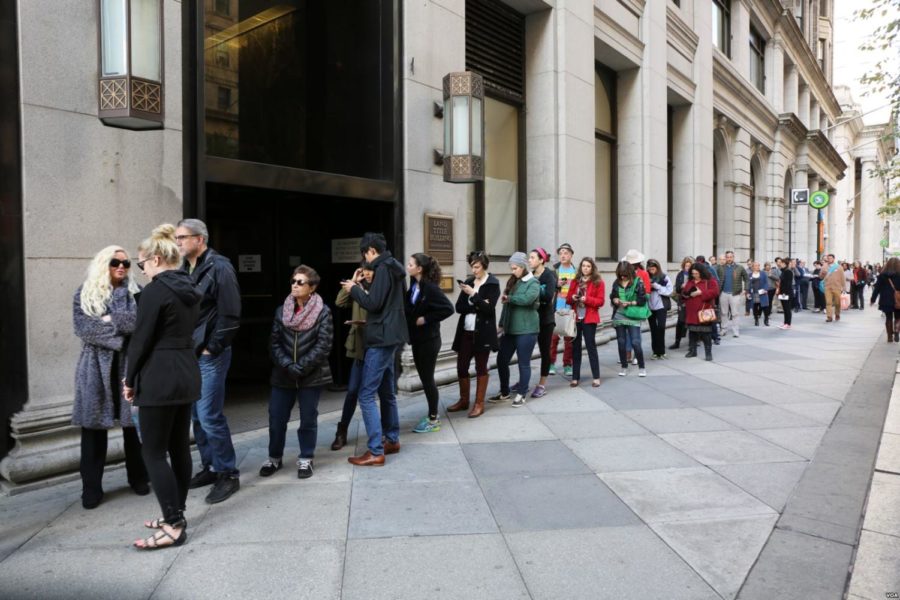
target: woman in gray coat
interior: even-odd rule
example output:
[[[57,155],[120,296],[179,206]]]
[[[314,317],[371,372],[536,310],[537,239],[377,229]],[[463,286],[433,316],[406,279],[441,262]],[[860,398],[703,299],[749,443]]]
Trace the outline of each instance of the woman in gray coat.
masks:
[[[136,494],[149,494],[148,475],[141,457],[141,445],[131,415],[130,404],[123,399],[121,384],[125,371],[125,353],[129,337],[134,329],[136,316],[135,294],[140,290],[129,276],[130,261],[126,252],[118,246],[109,246],[100,251],[92,260],[85,280],[75,293],[73,304],[74,333],[81,339],[81,350],[76,371],[72,424],[81,427],[81,450],[80,469],[83,487],[82,500],[84,508],[91,509],[99,505],[103,497],[102,480],[107,451],[108,431],[118,423],[122,426],[128,482]]]

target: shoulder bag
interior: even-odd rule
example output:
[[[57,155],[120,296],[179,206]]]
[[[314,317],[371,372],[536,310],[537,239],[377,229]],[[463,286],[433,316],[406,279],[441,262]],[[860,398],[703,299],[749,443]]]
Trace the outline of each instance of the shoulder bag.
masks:
[[[891,286],[893,290],[894,296],[894,306],[895,310],[900,310],[900,291],[897,290],[893,282],[888,275],[887,279]]]

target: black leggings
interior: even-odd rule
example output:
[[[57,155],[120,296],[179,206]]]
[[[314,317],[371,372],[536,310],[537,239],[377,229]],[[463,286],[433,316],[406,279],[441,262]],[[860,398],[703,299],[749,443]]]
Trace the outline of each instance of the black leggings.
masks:
[[[783,310],[784,320],[784,325],[791,325],[792,319],[792,312],[791,307],[792,299],[786,300],[781,300]]]
[[[164,519],[169,523],[175,523],[183,517],[192,467],[189,436],[191,421],[191,403],[172,406],[163,406],[139,407],[139,419],[143,446],[142,451],[144,462],[148,470],[153,489],[157,497]],[[172,464],[167,460],[167,454]]]
[[[423,386],[428,405],[428,417],[434,419],[438,414],[438,402],[439,396],[434,376],[437,358],[441,347],[441,340],[439,336],[412,344],[413,360]]]
[[[538,335],[537,342],[541,358],[540,369],[540,377],[544,378],[548,376],[551,363],[551,346],[555,323],[541,325]]]
[[[753,303],[753,314],[755,319],[758,320],[761,314],[765,314],[765,319],[768,320],[770,316],[771,312],[771,304],[767,304],[764,308],[760,303]]]

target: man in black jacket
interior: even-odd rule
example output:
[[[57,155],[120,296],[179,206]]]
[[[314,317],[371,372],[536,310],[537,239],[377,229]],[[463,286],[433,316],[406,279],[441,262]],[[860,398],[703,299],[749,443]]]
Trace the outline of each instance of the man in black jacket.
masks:
[[[225,382],[231,359],[231,345],[239,327],[241,307],[240,292],[234,268],[229,260],[208,247],[208,230],[205,223],[197,219],[186,219],[179,222],[176,231],[176,242],[184,259],[183,269],[190,274],[196,288],[202,295],[199,318],[193,336],[194,350],[198,357],[202,378],[201,397],[191,406],[194,435],[201,457],[202,468],[191,480],[188,486],[192,489],[214,484],[205,501],[211,505],[225,500],[239,490],[239,472],[236,467],[236,457],[227,421],[224,414]]]
[[[368,312],[365,333],[366,351],[358,400],[368,435],[367,450],[363,455],[348,458],[350,463],[361,466],[382,466],[385,461],[384,455],[399,452],[399,418],[394,389],[394,375],[395,353],[409,340],[404,309],[404,287],[405,269],[387,249],[385,237],[379,233],[365,233],[361,240],[360,249],[365,259],[374,270],[374,277],[368,293],[351,280],[342,281],[342,286],[360,306]],[[377,394],[386,405],[384,429],[382,425],[380,411],[376,400]]]

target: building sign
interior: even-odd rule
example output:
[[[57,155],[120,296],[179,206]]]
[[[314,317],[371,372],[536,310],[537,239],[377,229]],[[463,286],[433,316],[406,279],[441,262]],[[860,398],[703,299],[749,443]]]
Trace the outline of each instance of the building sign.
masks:
[[[809,188],[804,188],[802,189],[791,189],[791,205],[809,204]]]
[[[362,257],[359,246],[361,238],[357,237],[355,238],[344,238],[331,240],[331,245],[332,263],[359,263]]]
[[[448,216],[431,214],[425,214],[424,235],[424,253],[429,255],[438,261],[444,269],[445,275],[441,278],[440,288],[447,293],[453,290],[453,279],[452,275],[446,275],[447,271],[452,270],[453,256],[453,218]]]
[[[261,272],[261,255],[257,254],[251,255],[238,255],[238,271],[241,273],[252,273]]]

